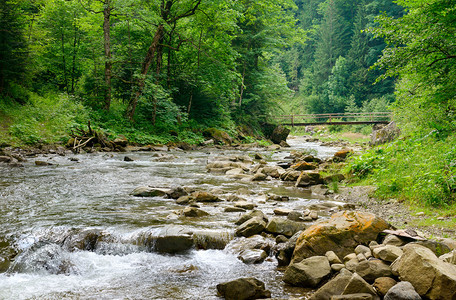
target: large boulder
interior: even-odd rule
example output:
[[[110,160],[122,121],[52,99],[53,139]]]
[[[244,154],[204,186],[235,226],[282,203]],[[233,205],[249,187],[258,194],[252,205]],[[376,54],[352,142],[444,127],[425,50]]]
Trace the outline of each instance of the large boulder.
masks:
[[[218,294],[228,300],[247,300],[252,299],[271,298],[271,295],[270,291],[266,290],[264,283],[259,280],[255,278],[240,278],[235,280],[223,283],[218,284],[217,287]]]
[[[392,141],[397,138],[400,134],[400,130],[397,126],[395,122],[390,122],[389,124],[382,128],[373,132],[371,136],[371,139],[370,144],[373,145],[378,145],[386,143]]]
[[[227,133],[224,131],[214,128],[208,128],[203,131],[203,136],[208,139],[213,139],[216,143],[229,145],[233,142],[233,138]]]
[[[328,260],[326,256],[315,256],[303,260],[297,263],[293,263],[288,266],[284,274],[283,281],[289,284],[294,286],[309,287],[313,288],[318,286],[322,280],[326,279],[331,273],[331,268]]]
[[[456,266],[439,260],[433,251],[423,246],[415,244],[409,244],[403,247],[403,255],[394,262],[391,267],[394,274],[398,276],[401,281],[407,281],[411,283],[420,296],[433,300],[437,299],[441,300],[446,299],[456,299]]]
[[[297,241],[292,260],[298,262],[306,258],[318,255],[324,255],[328,251],[334,251],[338,257],[344,257],[350,253],[354,252],[354,249],[360,244],[367,244],[371,241],[376,239],[378,234],[384,230],[389,228],[390,226],[386,221],[370,213],[364,212],[343,211],[332,215],[330,219],[322,220],[307,228],[300,236]]]
[[[162,253],[168,253],[172,254],[189,250],[194,247],[194,240],[191,232],[181,226],[176,226],[172,225],[157,229],[153,229],[147,230],[139,234],[140,235],[137,239],[137,243],[144,245],[148,251],[154,251]]]
[[[280,125],[273,130],[271,137],[271,141],[275,143],[275,144],[279,144],[283,141],[287,141],[286,140],[290,132],[290,129],[287,128]]]

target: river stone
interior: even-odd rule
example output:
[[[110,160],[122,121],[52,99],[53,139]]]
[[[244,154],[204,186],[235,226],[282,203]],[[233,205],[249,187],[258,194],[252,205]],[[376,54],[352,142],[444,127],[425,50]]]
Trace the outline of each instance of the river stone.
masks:
[[[228,282],[218,284],[216,287],[219,295],[223,297],[227,300],[246,300],[253,299],[270,298],[271,296],[270,291],[266,290],[264,283],[259,280],[255,278],[241,278]]]
[[[338,295],[342,294],[346,286],[350,280],[353,274],[349,271],[343,268],[338,275],[319,288],[312,296],[311,294],[310,300],[326,300],[331,299],[331,296]]]
[[[396,280],[390,277],[380,277],[376,279],[375,280],[373,286],[376,290],[379,295],[381,296],[385,296],[390,289],[395,285],[397,284]]]
[[[12,157],[8,156],[0,156],[0,162],[9,163],[13,160]]]
[[[356,272],[364,279],[368,282],[374,282],[376,278],[383,277],[388,277],[392,276],[392,272],[390,266],[380,260],[372,259],[374,260],[368,260],[362,261],[358,264],[356,268]]]
[[[273,178],[280,178],[281,174],[282,174],[286,171],[284,169],[279,166],[264,166],[266,167],[262,168],[261,173],[262,173]]]
[[[146,246],[148,251],[154,251],[162,253],[168,253],[172,254],[189,250],[194,246],[193,236],[192,235],[193,233],[188,231],[187,229],[181,226],[170,225],[159,229],[160,230],[151,230],[143,232],[139,238],[138,241]]]
[[[286,170],[280,177],[281,180],[286,181],[296,181],[299,177],[302,174],[300,173],[302,172],[290,169],[288,170]]]
[[[355,249],[355,253],[357,254],[361,254],[361,253],[367,258],[371,257],[372,256],[372,252],[369,247],[362,245],[358,245]]]
[[[235,230],[235,236],[240,236],[249,237],[256,234],[260,233],[265,229],[266,225],[265,221],[262,219],[258,217],[254,217],[243,223]]]
[[[411,283],[420,296],[433,300],[436,299],[442,300],[447,299],[456,299],[456,266],[439,260],[435,254],[429,249],[423,246],[413,243],[405,245],[403,249],[404,254],[393,263],[391,267],[394,274],[398,276],[401,281],[407,281]]]
[[[173,199],[178,199],[183,196],[187,196],[188,194],[186,190],[182,187],[174,187],[168,191],[168,196]]]
[[[225,250],[231,253],[238,254],[246,250],[251,249],[255,249],[264,250],[268,254],[269,254],[275,242],[271,239],[266,238],[260,235],[255,235],[247,238],[243,237],[233,240],[226,246]]]
[[[291,209],[283,208],[275,208],[277,209],[273,209],[275,210],[273,211],[275,215],[282,216],[286,216],[291,212],[293,211]]]
[[[235,223],[236,225],[240,225],[252,218],[257,217],[267,221],[267,219],[263,212],[258,210],[254,210],[241,216]]]
[[[290,169],[291,168],[298,171],[310,170],[314,170],[318,167],[317,166],[315,163],[311,163],[303,161],[299,162],[298,162],[292,165],[291,165]]]
[[[247,210],[251,210],[255,208],[257,205],[251,202],[245,201],[239,201],[234,203],[234,206],[240,208]]]
[[[296,242],[301,233],[301,231],[296,233],[285,243],[278,245],[277,250],[276,257],[278,261],[279,266],[285,266],[289,264],[291,260],[292,255],[296,245]]]
[[[191,194],[191,195],[196,202],[216,202],[221,201],[218,197],[210,193],[203,191],[197,191]]]
[[[300,222],[297,222],[282,218],[278,217],[273,217],[268,222],[266,227],[266,231],[273,234],[281,234],[286,236],[289,237],[293,236],[296,232],[306,229],[306,225]]]
[[[393,234],[388,234],[384,239],[382,243],[382,244],[387,245],[391,245],[400,247],[401,246],[405,245],[407,242],[403,240],[399,237]]]
[[[162,197],[167,195],[168,191],[168,190],[158,188],[154,188],[145,186],[141,186],[134,189],[131,193],[131,195],[138,197]]]
[[[75,233],[66,238],[64,242],[64,247],[70,251],[82,250],[89,251],[94,251],[97,245],[101,240],[103,236],[103,232],[98,229],[87,229],[89,230],[84,230],[80,232]]]
[[[263,181],[267,179],[267,175],[259,172],[255,173],[252,179],[252,181]]]
[[[370,213],[362,212],[343,211],[332,215],[330,219],[320,221],[305,230],[300,236],[297,242],[293,257],[293,261],[299,261],[306,258],[317,255],[323,255],[328,251],[334,251],[339,257],[343,257],[352,252],[360,244],[366,244],[370,241],[376,239],[378,234],[385,229],[391,227],[386,221]]]
[[[289,284],[294,286],[309,287],[317,287],[320,282],[328,277],[331,273],[331,268],[328,259],[324,256],[315,256],[303,260],[298,263],[293,263],[288,266],[284,274],[283,281]]]
[[[198,249],[205,249],[203,250],[211,249],[215,249],[224,250],[227,245],[233,238],[232,233],[227,231],[205,230],[198,230],[193,233],[194,246]]]
[[[332,300],[370,300],[374,299],[372,295],[367,293],[355,293],[357,294],[339,295],[333,296],[329,299]]]
[[[35,161],[35,165],[40,166],[49,166],[54,164],[48,162],[37,160]]]
[[[193,201],[193,198],[190,196],[183,196],[179,197],[176,201],[176,204],[182,205],[186,205]]]
[[[354,151],[347,149],[343,149],[341,150],[340,150],[334,154],[333,159],[336,161],[342,161],[346,159],[348,155],[352,153]]]
[[[355,272],[357,267],[358,267],[359,263],[360,263],[357,257],[354,258],[349,260],[345,262],[345,266],[349,271],[354,272]]]
[[[276,144],[280,144],[282,141],[286,141],[287,138],[291,130],[281,125],[278,125],[273,131],[271,135],[271,141]]]
[[[422,241],[416,241],[412,243],[415,244],[421,245],[433,251],[436,256],[440,256],[447,253],[451,252],[452,248],[451,250],[448,245],[439,241],[429,240],[426,240]]]
[[[325,254],[326,258],[327,257],[330,264],[342,264],[342,262],[338,256],[332,251],[327,251]]]
[[[187,217],[201,217],[210,215],[210,214],[203,210],[199,209],[195,207],[187,207],[183,209],[182,214]]]
[[[224,211],[225,212],[246,212],[246,209],[238,207],[229,206],[225,208]]]
[[[389,123],[389,124],[378,130],[376,130],[372,132],[370,144],[374,146],[377,145],[383,144],[391,141],[398,137],[400,134],[400,130],[397,126],[395,122],[394,121]]]
[[[323,180],[319,172],[317,171],[303,171],[297,179],[296,182],[295,186],[298,187],[306,187],[311,185],[315,185],[322,184]]]
[[[392,262],[402,255],[404,253],[403,252],[399,247],[391,245],[385,245],[374,249],[373,252],[374,257],[375,257],[388,262]]]
[[[367,293],[375,297],[375,299],[380,299],[377,295],[377,294],[373,287],[368,283],[360,276],[356,273],[354,273],[350,279],[343,292],[342,295],[346,295],[360,293]]]
[[[258,249],[248,249],[243,251],[238,255],[238,259],[240,259],[243,263],[248,264],[254,264],[261,263],[267,258],[267,254],[264,250]]]
[[[456,265],[456,250],[454,250],[451,252],[440,256],[439,259],[445,262],[450,263]]]
[[[420,296],[415,290],[413,286],[410,282],[404,281],[398,283],[391,288],[389,289],[384,298],[384,300],[419,300],[423,299]]]
[[[293,210],[294,211],[290,211],[287,215],[287,219],[292,220],[290,221],[302,222],[304,221],[304,217],[302,212]]]

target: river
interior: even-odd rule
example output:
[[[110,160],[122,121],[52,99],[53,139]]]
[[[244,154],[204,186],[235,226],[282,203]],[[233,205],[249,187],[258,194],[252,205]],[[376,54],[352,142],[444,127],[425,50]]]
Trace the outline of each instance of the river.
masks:
[[[246,155],[259,152],[266,157],[269,164],[274,164],[288,156],[291,150],[312,149],[320,159],[332,156],[339,149],[324,147],[295,138],[288,141],[292,147],[275,151],[256,149],[246,151],[209,148],[196,151],[169,151],[160,155],[156,152],[112,153],[98,153],[60,156],[48,155],[28,159],[23,168],[10,168],[0,164],[0,245],[3,252],[13,249],[19,253],[6,272],[0,273],[0,299],[218,299],[215,286],[219,283],[238,278],[252,276],[264,281],[273,297],[286,299],[296,294],[295,290],[286,288],[281,280],[282,272],[278,271],[276,259],[271,257],[261,264],[249,265],[242,263],[234,254],[222,249],[192,250],[178,254],[163,254],[152,251],[139,242],[145,235],[154,233],[167,226],[178,225],[188,230],[215,232],[231,240],[240,213],[223,213],[222,205],[201,205],[203,209],[212,215],[200,218],[175,218],[173,212],[183,209],[174,200],[159,197],[149,198],[134,197],[129,194],[138,186],[170,187],[183,186],[195,189],[217,192],[223,198],[239,191],[251,191],[242,197],[257,204],[259,209],[271,216],[277,204],[264,201],[266,193],[290,196],[290,202],[279,202],[279,206],[286,208],[303,207],[323,200],[311,195],[309,190],[284,184],[279,180],[252,182],[230,179],[223,175],[209,174],[205,168],[207,161],[222,155]],[[78,239],[82,232],[99,232],[96,248],[87,250],[70,251],[64,240]],[[53,162],[51,166],[36,166],[34,161],[38,159]],[[126,155],[134,158],[132,162],[123,161]]]

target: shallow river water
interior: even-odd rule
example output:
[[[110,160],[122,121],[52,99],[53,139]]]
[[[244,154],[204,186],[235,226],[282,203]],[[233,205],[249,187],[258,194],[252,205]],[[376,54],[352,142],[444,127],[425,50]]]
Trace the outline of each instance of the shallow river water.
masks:
[[[331,157],[337,149],[322,147],[315,143],[306,143],[299,139],[289,139],[290,148],[272,152],[261,149],[247,151],[214,149],[210,148],[198,151],[171,151],[164,153],[168,161],[158,161],[157,152],[103,153],[60,156],[52,155],[28,159],[23,168],[10,168],[0,165],[0,246],[8,245],[18,253],[8,270],[0,274],[0,299],[218,299],[215,286],[219,283],[238,278],[253,276],[265,282],[273,297],[286,299],[295,292],[285,287],[281,280],[282,273],[277,270],[277,263],[273,257],[260,264],[246,265],[233,254],[225,250],[192,250],[179,254],[159,254],[144,246],[140,241],[170,225],[178,225],[187,230],[203,232],[215,232],[229,240],[233,238],[234,223],[242,213],[223,213],[224,203],[200,206],[211,216],[199,218],[170,218],[173,212],[183,208],[173,200],[159,197],[149,198],[134,197],[129,194],[137,186],[170,187],[183,186],[206,191],[216,190],[222,199],[240,190],[249,190],[251,194],[241,196],[257,204],[259,209],[270,215],[275,207],[296,208],[322,201],[312,196],[309,190],[293,187],[276,180],[261,182],[248,182],[227,178],[223,175],[207,174],[206,163],[219,156],[260,153],[267,157],[268,164],[275,164],[295,149],[313,149],[319,158]],[[103,239],[97,241],[96,247],[85,250],[69,251],[65,242],[85,231],[102,232]],[[271,203],[264,201],[266,193],[290,196],[290,202]],[[34,160],[52,161],[53,166],[36,166]],[[125,155],[132,157],[134,162],[124,162]]]

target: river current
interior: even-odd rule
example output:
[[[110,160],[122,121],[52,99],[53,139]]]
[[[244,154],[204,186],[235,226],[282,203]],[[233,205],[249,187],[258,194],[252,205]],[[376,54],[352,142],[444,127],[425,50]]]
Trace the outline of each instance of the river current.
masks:
[[[320,159],[332,156],[339,149],[324,147],[296,138],[288,141],[292,147],[275,151],[256,149],[246,151],[209,148],[196,151],[170,151],[162,153],[152,152],[82,154],[65,156],[51,155],[28,159],[23,168],[10,168],[0,164],[0,247],[3,252],[13,249],[18,254],[7,270],[0,274],[0,299],[218,299],[215,286],[219,283],[242,277],[255,277],[265,282],[273,297],[286,299],[294,295],[293,290],[286,288],[281,280],[282,272],[278,271],[276,259],[271,257],[261,264],[247,265],[240,261],[234,254],[222,249],[192,250],[177,254],[161,254],[146,248],[138,241],[169,226],[178,226],[194,232],[215,232],[229,240],[233,238],[234,223],[242,213],[223,213],[223,205],[200,205],[210,216],[198,218],[178,218],[173,213],[183,208],[173,200],[161,197],[145,198],[130,196],[131,191],[139,186],[147,186],[168,188],[179,186],[215,192],[223,198],[240,191],[249,191],[241,196],[257,204],[259,209],[272,217],[274,207],[290,208],[303,207],[323,200],[312,195],[309,190],[285,184],[279,180],[259,182],[250,182],[228,178],[224,175],[208,173],[206,169],[207,162],[220,156],[261,154],[267,158],[268,164],[275,164],[289,155],[291,150],[312,150]],[[84,244],[86,248],[70,251],[65,241],[77,239],[83,232],[96,232],[96,247]],[[290,196],[290,202],[271,203],[264,201],[266,193]],[[44,160],[54,164],[49,166],[36,166],[34,160]],[[131,162],[123,161],[126,154],[135,160]]]

